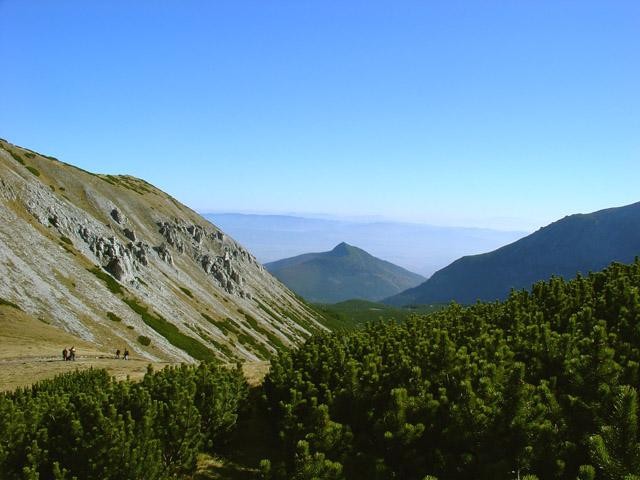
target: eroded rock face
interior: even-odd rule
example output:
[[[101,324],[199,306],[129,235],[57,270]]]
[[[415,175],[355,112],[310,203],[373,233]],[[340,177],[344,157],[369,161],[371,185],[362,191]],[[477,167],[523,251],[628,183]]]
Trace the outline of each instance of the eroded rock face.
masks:
[[[150,250],[149,246],[140,241],[136,243],[129,243],[127,247],[132,251],[134,259],[142,265],[147,266],[149,265],[148,254]]]
[[[174,263],[173,260],[171,253],[165,244],[162,244],[156,247],[153,247],[153,250],[157,253],[159,258],[163,261],[171,265],[175,264]]]
[[[136,236],[134,231],[128,228],[124,228],[123,230],[123,234],[125,237],[133,242],[136,242]]]
[[[163,222],[158,224],[160,234],[163,235],[169,245],[176,249],[180,253],[184,253],[185,247],[181,237],[181,229],[179,226],[173,225],[167,222]]]
[[[133,282],[141,269],[150,265],[150,252],[154,253],[157,259],[171,266],[175,266],[174,255],[187,255],[201,266],[202,270],[228,293],[243,298],[251,298],[251,293],[244,288],[245,280],[241,272],[245,267],[245,263],[264,271],[256,259],[243,248],[225,236],[224,233],[212,226],[207,227],[175,218],[156,221],[157,228],[164,241],[152,246],[148,243],[139,240],[128,217],[121,208],[116,207],[111,200],[102,198],[92,190],[85,188],[85,195],[97,206],[106,210],[109,217],[118,224],[123,225],[121,233],[123,238],[117,238],[109,225],[87,220],[71,211],[53,195],[44,189],[38,190],[37,195],[29,195],[28,207],[33,215],[43,224],[59,230],[60,234],[79,237],[86,245],[95,258],[96,262],[122,283]]]
[[[143,266],[148,266],[148,259],[147,254],[150,247],[142,242],[132,243],[134,242],[125,243],[113,236],[107,237],[100,236],[89,228],[85,226],[80,225],[77,232],[79,236],[85,243],[93,254],[98,263],[115,278],[119,281],[124,282],[130,282],[134,281],[137,271]]]
[[[110,214],[114,221],[115,221],[121,225],[124,221],[124,217],[120,211],[116,208],[114,208],[110,213]]]
[[[241,274],[243,261],[252,265],[258,265],[257,260],[243,248],[233,242],[225,242],[224,234],[212,227],[208,229],[199,225],[187,224],[177,219],[158,222],[159,233],[164,237],[168,245],[172,247],[180,254],[188,255],[200,264],[205,273],[212,276],[227,293],[246,298],[251,295],[243,287],[244,280]],[[165,246],[162,251],[157,250],[161,247],[154,247],[163,258],[168,250]]]

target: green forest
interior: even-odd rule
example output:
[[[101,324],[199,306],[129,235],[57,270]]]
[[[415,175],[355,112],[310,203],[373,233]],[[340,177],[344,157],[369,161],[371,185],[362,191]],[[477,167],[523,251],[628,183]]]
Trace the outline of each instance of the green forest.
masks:
[[[148,372],[142,382],[115,382],[103,370],[67,374],[0,396],[0,471],[5,479],[152,479],[183,478],[194,471],[198,451],[214,451],[230,437],[240,414],[250,410],[262,418],[269,432],[252,432],[269,443],[258,474],[263,480],[362,479],[382,480],[533,479],[640,479],[640,441],[638,429],[638,393],[640,369],[640,260],[630,265],[613,264],[603,271],[567,281],[557,277],[534,285],[529,291],[513,291],[506,301],[465,306],[454,304],[436,312],[401,321],[377,321],[355,330],[315,335],[297,350],[283,351],[272,362],[271,370],[257,394],[250,396],[241,371],[206,363]]]
[[[633,479],[640,474],[640,452],[637,393],[640,358],[640,261],[631,265],[613,264],[604,271],[567,281],[557,278],[535,284],[530,291],[512,292],[507,301],[463,307],[455,304],[424,317],[415,317],[403,323],[376,323],[350,333],[317,335],[296,351],[286,352],[275,359],[264,385],[264,394],[277,437],[279,456],[262,462],[263,475],[275,479],[502,479],[525,478],[554,479]]]

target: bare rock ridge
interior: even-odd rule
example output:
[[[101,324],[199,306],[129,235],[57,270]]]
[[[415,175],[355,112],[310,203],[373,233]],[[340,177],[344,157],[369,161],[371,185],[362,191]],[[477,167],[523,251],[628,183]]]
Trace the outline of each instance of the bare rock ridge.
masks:
[[[128,348],[149,360],[187,360],[214,358],[224,361],[265,359],[281,348],[301,342],[313,332],[324,328],[315,320],[315,314],[290,291],[268,273],[252,254],[219,229],[168,195],[142,180],[133,177],[95,174],[0,140],[0,267],[2,271],[0,297],[16,304],[27,313],[105,349]],[[140,339],[145,337],[152,341],[148,346]]]

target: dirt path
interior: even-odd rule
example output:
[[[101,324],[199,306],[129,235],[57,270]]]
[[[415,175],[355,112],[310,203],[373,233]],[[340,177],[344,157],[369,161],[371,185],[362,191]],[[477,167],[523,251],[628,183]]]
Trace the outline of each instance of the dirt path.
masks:
[[[0,304],[0,392],[30,385],[36,382],[62,373],[90,368],[105,369],[119,380],[129,377],[134,380],[142,378],[150,363],[156,370],[177,363],[160,360],[153,362],[147,359],[139,357],[133,352],[130,360],[114,359],[114,352],[109,352],[101,345],[87,341],[37,319],[23,312]],[[261,383],[269,368],[269,362],[246,362],[243,366],[243,370],[250,385],[254,386]],[[74,345],[78,354],[75,361],[62,361],[62,350]]]
[[[46,357],[32,357],[8,358],[0,360],[0,391],[12,390],[18,387],[28,386],[36,382],[62,373],[91,368],[106,369],[110,375],[115,376],[119,381],[129,377],[135,380],[143,377],[150,362],[143,359],[117,360],[112,357],[102,356],[80,356],[74,361],[64,361],[60,358]],[[165,362],[153,362],[154,369],[159,369],[171,363]]]
[[[91,368],[108,370],[109,374],[119,380],[123,380],[128,377],[134,380],[142,379],[150,363],[156,371],[168,365],[175,365],[175,363],[165,362],[151,362],[145,359],[132,358],[128,360],[116,359],[112,356],[104,354],[100,355],[78,355],[75,361],[63,361],[61,357],[45,356],[28,356],[0,358],[0,391],[6,391],[21,387],[28,386],[38,381],[63,373]],[[255,386],[261,383],[269,368],[269,362],[246,362],[243,366],[243,371],[250,385]]]

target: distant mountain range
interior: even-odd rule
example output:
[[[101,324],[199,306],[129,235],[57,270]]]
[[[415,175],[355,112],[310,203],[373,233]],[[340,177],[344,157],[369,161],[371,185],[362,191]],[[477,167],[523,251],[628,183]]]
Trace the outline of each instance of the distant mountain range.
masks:
[[[306,253],[326,251],[342,241],[358,246],[375,256],[427,277],[462,256],[486,252],[505,245],[525,236],[528,232],[508,231],[474,228],[448,227],[367,219],[352,219],[308,218],[301,216],[277,215],[251,215],[232,213],[208,213],[203,215],[252,251],[260,262],[265,263]]]
[[[425,278],[384,260],[375,257],[360,248],[342,242],[330,251],[318,253],[309,253],[265,264],[267,270],[291,289],[309,301],[320,303],[334,303],[350,299],[379,300],[420,284]]]
[[[640,202],[626,206],[607,209],[588,214],[578,214],[565,217],[513,243],[488,253],[463,257],[437,272],[428,280],[422,284],[385,300],[389,305],[427,304],[447,302],[454,300],[461,303],[472,303],[478,300],[493,300],[505,298],[511,289],[529,288],[536,281],[547,279],[553,275],[571,279],[579,272],[584,273],[600,270],[613,261],[628,263],[640,254]]]

